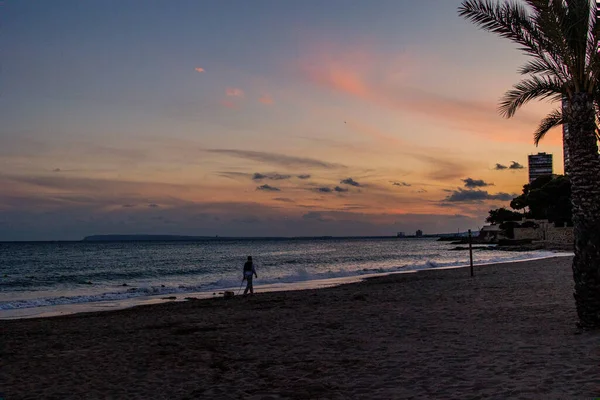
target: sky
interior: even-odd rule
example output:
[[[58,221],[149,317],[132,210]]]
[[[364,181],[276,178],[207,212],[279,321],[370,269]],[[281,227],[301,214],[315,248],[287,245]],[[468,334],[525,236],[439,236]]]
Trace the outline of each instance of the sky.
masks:
[[[0,2],[0,89],[0,240],[77,240],[92,234],[167,234],[221,236],[353,236],[413,234],[418,228],[429,234],[481,228],[490,209],[506,205],[527,181],[527,155],[539,152],[554,153],[554,172],[563,173],[561,130],[551,131],[539,147],[534,147],[532,134],[540,119],[557,105],[545,103],[529,104],[507,121],[496,109],[502,94],[519,80],[518,67],[526,61],[513,44],[481,30],[457,15],[459,0],[302,0],[179,0],[31,1],[7,0]]]

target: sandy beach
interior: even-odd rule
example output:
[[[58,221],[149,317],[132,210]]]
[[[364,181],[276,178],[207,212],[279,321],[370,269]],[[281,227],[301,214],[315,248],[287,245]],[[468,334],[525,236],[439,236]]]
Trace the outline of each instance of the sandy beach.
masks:
[[[546,399],[591,398],[600,394],[600,332],[577,332],[569,256],[541,260],[477,267],[473,279],[466,268],[391,275],[332,288],[289,292],[259,293],[251,298],[197,300],[137,307],[125,310],[37,319],[0,321],[0,391],[6,399],[281,399],[435,399],[472,399],[483,398]]]

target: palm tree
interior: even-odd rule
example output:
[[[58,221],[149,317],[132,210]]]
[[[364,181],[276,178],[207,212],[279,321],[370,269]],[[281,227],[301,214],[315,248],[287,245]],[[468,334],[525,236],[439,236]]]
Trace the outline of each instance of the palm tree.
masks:
[[[538,127],[534,133],[534,143],[537,147],[540,142],[550,130],[556,127],[564,125],[562,107],[554,110],[547,115],[540,123]],[[594,102],[596,110],[596,132],[597,140],[600,141],[600,92],[595,94]],[[600,85],[596,87],[600,90]]]
[[[463,0],[458,14],[485,30],[515,42],[530,59],[519,71],[526,77],[505,94],[500,105],[500,112],[506,117],[512,117],[521,106],[534,99],[565,100],[564,107],[550,114],[555,124],[568,123],[569,133],[564,144],[570,155],[571,163],[569,174],[572,185],[572,204],[575,242],[573,263],[574,295],[580,326],[584,328],[600,328],[600,159],[597,142],[595,101],[600,75],[600,57],[597,52],[600,35],[600,29],[596,29],[595,6],[588,0],[523,0],[519,3],[484,0]],[[537,141],[542,138],[542,134],[535,137]]]

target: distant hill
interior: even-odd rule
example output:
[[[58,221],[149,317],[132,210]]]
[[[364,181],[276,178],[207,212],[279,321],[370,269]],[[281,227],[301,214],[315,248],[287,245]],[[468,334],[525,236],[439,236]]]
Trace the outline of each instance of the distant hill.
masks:
[[[85,237],[82,241],[89,242],[127,241],[221,241],[244,240],[302,240],[309,239],[313,240],[324,239],[385,239],[396,238],[393,236],[378,236],[344,237],[325,236],[309,237],[231,237],[209,236],[196,236],[174,235],[165,235],[143,234],[127,235],[114,234],[110,235],[93,235]]]
[[[340,240],[349,239],[389,239],[396,238],[396,236],[348,236],[344,237],[330,236],[319,236],[311,237],[307,236],[299,237],[230,237],[208,236],[163,235],[149,234],[135,234],[131,235],[113,234],[111,235],[95,235],[87,236],[81,241],[89,242],[146,241],[189,241],[238,240],[297,240],[310,239],[314,240],[321,239],[336,239]],[[422,238],[431,238],[447,236],[451,235],[456,236],[456,234],[425,234]],[[415,236],[407,236],[404,238],[415,238]]]
[[[218,239],[218,237],[198,236],[167,235],[152,235],[138,234],[136,235],[98,235],[86,236],[82,241],[191,241],[213,239]]]

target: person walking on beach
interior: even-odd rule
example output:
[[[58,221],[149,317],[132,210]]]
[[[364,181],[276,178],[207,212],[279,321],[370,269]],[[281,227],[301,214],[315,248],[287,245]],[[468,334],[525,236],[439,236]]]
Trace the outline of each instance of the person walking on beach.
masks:
[[[254,264],[251,256],[247,256],[249,257],[244,265],[243,272],[243,280],[247,280],[247,285],[243,294],[246,295],[250,290],[250,294],[253,294],[253,276],[258,278]]]

